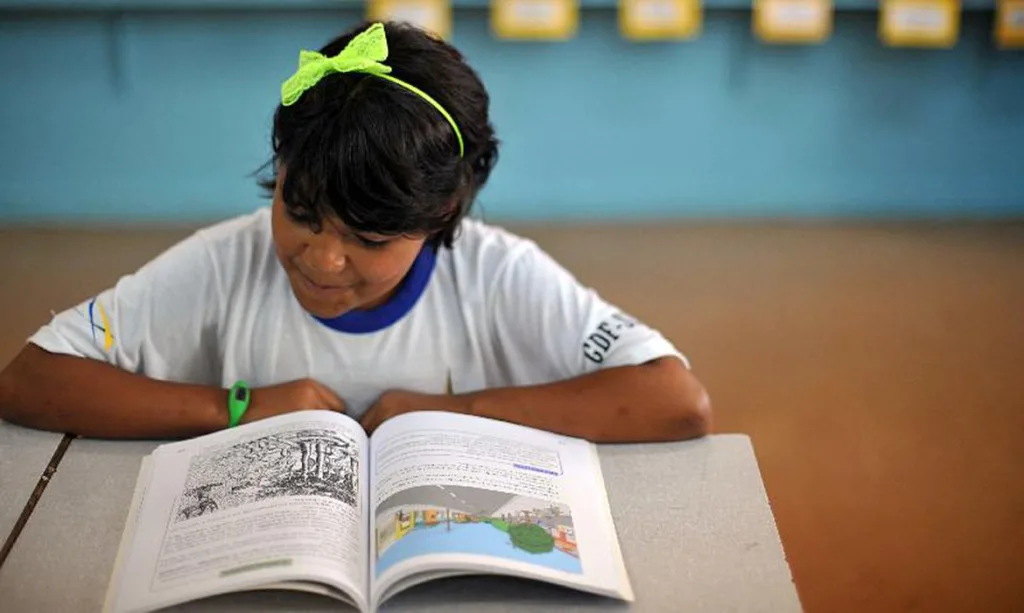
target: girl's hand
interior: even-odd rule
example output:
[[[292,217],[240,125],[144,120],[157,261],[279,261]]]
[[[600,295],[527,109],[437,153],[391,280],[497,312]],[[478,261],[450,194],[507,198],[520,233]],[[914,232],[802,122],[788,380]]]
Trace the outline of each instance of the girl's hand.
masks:
[[[247,423],[286,413],[304,410],[330,410],[344,413],[346,408],[343,400],[327,387],[312,379],[302,379],[272,386],[253,389],[250,405],[240,423]]]
[[[386,420],[401,414],[416,411],[428,410],[451,411],[458,411],[461,405],[460,396],[429,394],[400,390],[391,390],[383,393],[359,420],[361,424],[369,435]]]

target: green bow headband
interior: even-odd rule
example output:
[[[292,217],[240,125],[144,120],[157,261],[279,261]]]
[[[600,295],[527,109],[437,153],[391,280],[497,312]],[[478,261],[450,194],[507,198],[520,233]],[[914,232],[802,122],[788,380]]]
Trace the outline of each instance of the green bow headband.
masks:
[[[308,90],[329,74],[355,72],[374,75],[395,83],[418,95],[439,111],[451,125],[458,140],[460,157],[464,156],[464,145],[461,133],[452,117],[442,106],[426,93],[412,85],[390,75],[391,68],[382,63],[387,58],[388,50],[384,27],[382,23],[375,23],[366,30],[354,37],[339,54],[333,57],[326,57],[320,53],[304,50],[300,52],[299,67],[296,73],[281,85],[282,103],[285,107],[292,105]]]

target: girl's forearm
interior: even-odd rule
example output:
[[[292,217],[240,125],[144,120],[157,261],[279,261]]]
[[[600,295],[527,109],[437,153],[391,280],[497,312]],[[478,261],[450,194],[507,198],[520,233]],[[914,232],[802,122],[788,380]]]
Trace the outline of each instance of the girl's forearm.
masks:
[[[644,365],[613,368],[554,383],[534,386],[491,389],[450,398],[451,410],[520,424],[602,443],[648,442],[684,440],[705,435],[711,427],[711,408],[707,393],[698,380],[678,359],[664,358]]]
[[[171,439],[190,437],[220,429],[228,424],[227,391],[216,388],[162,381],[127,372],[109,364],[88,359],[50,353],[34,345],[28,345],[0,374],[0,419],[33,428],[100,438]]]

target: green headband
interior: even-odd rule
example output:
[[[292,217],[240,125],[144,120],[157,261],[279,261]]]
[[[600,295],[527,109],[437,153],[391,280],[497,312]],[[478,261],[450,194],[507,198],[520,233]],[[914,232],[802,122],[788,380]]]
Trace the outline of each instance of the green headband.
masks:
[[[460,157],[464,156],[464,145],[461,133],[452,117],[442,106],[426,93],[412,85],[390,75],[391,68],[382,63],[387,57],[388,51],[384,27],[382,23],[374,23],[371,27],[354,37],[338,55],[329,58],[317,52],[302,50],[300,54],[298,71],[282,84],[282,105],[291,106],[309,89],[330,73],[341,73],[356,72],[374,75],[393,82],[418,95],[438,110],[451,125],[458,140]]]

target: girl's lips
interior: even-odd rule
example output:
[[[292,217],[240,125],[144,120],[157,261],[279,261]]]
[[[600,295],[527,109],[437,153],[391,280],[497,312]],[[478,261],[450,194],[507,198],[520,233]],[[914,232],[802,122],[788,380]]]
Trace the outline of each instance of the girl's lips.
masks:
[[[349,285],[327,285],[318,283],[312,279],[300,269],[296,269],[301,280],[308,290],[314,293],[323,294],[329,294],[342,292],[350,290],[353,286]]]

